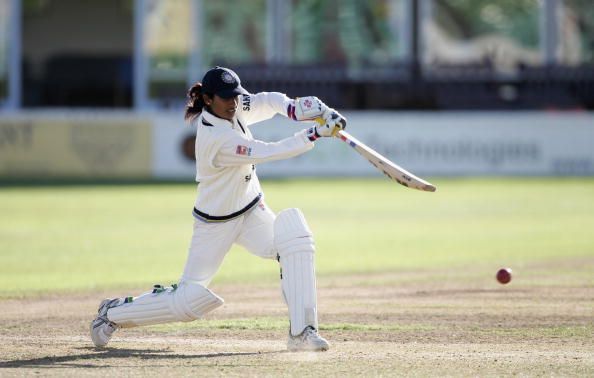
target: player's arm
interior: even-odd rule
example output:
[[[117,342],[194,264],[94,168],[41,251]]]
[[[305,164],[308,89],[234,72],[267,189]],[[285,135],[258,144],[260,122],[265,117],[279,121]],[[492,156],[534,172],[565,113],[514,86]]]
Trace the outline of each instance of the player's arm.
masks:
[[[258,140],[249,140],[239,135],[234,136],[223,143],[213,158],[213,165],[216,167],[226,167],[247,164],[256,164],[264,162],[290,158],[298,155],[310,150],[314,145],[312,140],[308,136],[308,130],[301,130],[294,135],[276,142],[266,142]]]
[[[335,113],[332,113],[324,123],[298,132],[292,136],[277,142],[265,142],[257,140],[249,140],[241,135],[235,135],[224,142],[215,155],[213,159],[213,166],[224,167],[248,164],[256,164],[264,162],[285,159],[293,157],[303,153],[309,150],[314,146],[313,142],[320,137],[332,137],[340,130],[346,128],[346,122]]]
[[[240,96],[241,103],[239,107],[241,115],[248,125],[272,118],[274,115],[279,114],[287,116],[287,112],[293,101],[284,94],[277,92],[261,92],[256,94],[247,94]]]
[[[314,96],[310,96],[293,99],[288,98],[286,95],[278,92],[261,92],[256,94],[246,94],[241,97],[242,102],[240,109],[242,116],[246,121],[248,125],[268,119],[272,118],[275,114],[280,114],[296,121],[312,121],[318,119],[326,120],[332,113],[336,113],[340,118],[347,120],[340,113],[324,104],[321,100]]]

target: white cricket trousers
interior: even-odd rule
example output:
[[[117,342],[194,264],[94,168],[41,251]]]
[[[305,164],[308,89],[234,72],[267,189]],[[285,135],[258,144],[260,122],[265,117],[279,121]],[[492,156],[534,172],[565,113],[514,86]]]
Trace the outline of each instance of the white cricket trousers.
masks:
[[[229,221],[208,223],[201,220],[195,219],[193,229],[193,233],[185,266],[180,282],[188,282],[197,283],[205,287],[210,283],[222,263],[224,258],[234,243],[241,245],[254,255],[264,258],[276,259],[276,253],[273,243],[273,224],[276,216],[262,201],[246,213]]]

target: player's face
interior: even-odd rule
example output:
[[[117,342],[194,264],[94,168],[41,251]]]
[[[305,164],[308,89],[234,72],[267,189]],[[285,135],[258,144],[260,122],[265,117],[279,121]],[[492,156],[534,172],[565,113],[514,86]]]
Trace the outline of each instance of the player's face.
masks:
[[[214,95],[210,107],[213,113],[220,118],[228,120],[232,120],[237,110],[239,102],[238,96],[226,99],[218,96],[219,95]]]

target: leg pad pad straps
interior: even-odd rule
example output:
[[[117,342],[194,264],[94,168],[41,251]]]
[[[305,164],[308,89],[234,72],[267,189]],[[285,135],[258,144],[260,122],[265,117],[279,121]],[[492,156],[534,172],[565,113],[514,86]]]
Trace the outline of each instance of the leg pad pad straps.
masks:
[[[199,318],[219,307],[225,302],[218,296],[208,289],[198,284],[183,282],[176,289],[170,288],[158,293],[148,292],[136,298],[130,303],[126,303],[109,309],[107,315],[109,320],[124,328],[165,323],[179,321],[191,321]]]

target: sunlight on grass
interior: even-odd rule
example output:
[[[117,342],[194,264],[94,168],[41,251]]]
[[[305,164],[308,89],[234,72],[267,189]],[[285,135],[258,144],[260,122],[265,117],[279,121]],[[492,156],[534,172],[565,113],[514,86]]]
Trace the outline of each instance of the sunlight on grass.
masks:
[[[594,179],[487,179],[437,179],[438,193],[426,193],[407,189],[383,179],[303,180],[265,181],[266,202],[276,212],[289,207],[301,207],[315,235],[317,272],[320,277],[386,272],[473,267],[467,274],[479,271],[489,272],[498,266],[525,266],[539,262],[594,257]],[[191,211],[196,190],[193,184],[128,185],[11,187],[0,189],[0,296],[27,295],[40,292],[142,287],[150,288],[153,283],[176,283],[184,266],[192,228]],[[227,256],[215,279],[215,283],[278,282],[278,264],[272,260],[262,260],[235,246]],[[583,270],[575,280],[584,280]],[[564,279],[572,276],[570,268]]]

